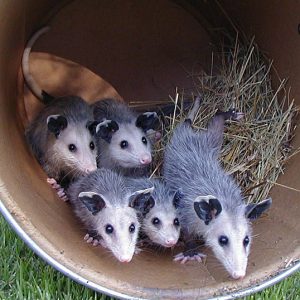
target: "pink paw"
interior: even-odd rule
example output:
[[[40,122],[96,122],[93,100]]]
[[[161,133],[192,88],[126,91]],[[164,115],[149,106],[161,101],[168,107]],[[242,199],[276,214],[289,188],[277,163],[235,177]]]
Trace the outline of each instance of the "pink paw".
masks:
[[[200,264],[202,261],[202,259],[206,258],[206,255],[198,252],[196,254],[196,252],[191,255],[188,255],[184,253],[180,253],[175,256],[173,260],[177,262],[177,261],[181,263],[181,264],[185,264],[188,261],[195,261],[195,260],[199,262]]]
[[[52,188],[56,190],[58,197],[62,199],[62,200],[66,202],[67,200],[68,202],[68,198],[65,192],[64,188],[61,187],[54,178],[47,178],[47,182],[51,185]]]

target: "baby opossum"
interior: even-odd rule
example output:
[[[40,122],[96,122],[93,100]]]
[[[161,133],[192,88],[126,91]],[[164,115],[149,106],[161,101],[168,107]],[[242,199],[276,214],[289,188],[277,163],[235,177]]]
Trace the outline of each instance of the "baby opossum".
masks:
[[[140,189],[153,186],[154,189],[150,197],[154,200],[153,205],[149,211],[143,215],[142,222],[141,233],[147,236],[150,242],[163,247],[173,247],[178,241],[180,233],[180,225],[177,212],[177,209],[183,196],[180,190],[178,190],[174,193],[161,181],[157,179],[138,178],[140,179],[127,178],[127,184],[134,189]]]
[[[50,29],[46,27],[35,33],[28,43],[24,52],[22,61],[24,78],[26,83],[36,96],[43,101],[46,105],[28,127],[25,133],[27,141],[33,153],[49,177],[48,181],[54,188],[58,189],[61,197],[65,197],[63,191],[59,190],[59,186],[56,181],[63,185],[68,184],[68,181],[80,175],[94,171],[97,167],[96,159],[97,153],[93,135],[97,122],[93,122],[93,114],[91,109],[87,103],[79,97],[73,96],[55,98],[40,89],[30,73],[29,66],[29,56],[32,45],[40,35]]]
[[[120,262],[130,262],[136,250],[136,243],[138,236],[140,225],[138,215],[149,209],[153,200],[149,200],[153,187],[133,191],[127,187],[123,176],[111,170],[105,169],[99,169],[83,177],[71,184],[67,192],[70,201],[73,206],[75,213],[85,226],[88,231],[89,235],[95,237],[103,247],[108,248]]]
[[[183,237],[186,243],[186,251],[176,256],[174,260],[181,260],[183,264],[187,259],[194,259],[201,260],[202,254],[192,249],[192,245],[187,242],[203,236],[205,242],[212,250],[217,258],[234,279],[239,279],[245,277],[248,257],[252,240],[252,234],[250,221],[259,217],[271,204],[272,200],[269,198],[257,204],[245,204],[240,189],[231,176],[225,173],[218,160],[222,142],[225,119],[231,117],[239,119],[240,114],[231,110],[225,113],[219,113],[209,122],[207,131],[195,132],[191,126],[192,120],[188,119],[177,126],[170,141],[165,150],[163,172],[166,182],[173,191],[181,187],[184,196],[179,207],[179,216]],[[194,111],[199,107],[199,99],[196,100]]]
[[[112,99],[104,99],[93,104],[94,114],[95,121],[101,122],[96,126],[96,132],[97,146],[99,150],[99,159],[98,163],[99,167],[103,167],[117,170],[121,172],[125,175],[144,175],[152,160],[151,149],[152,147],[151,142],[147,136],[147,131],[152,130],[158,125],[158,118],[156,112],[146,112],[139,115],[132,110],[125,104],[119,101]]]

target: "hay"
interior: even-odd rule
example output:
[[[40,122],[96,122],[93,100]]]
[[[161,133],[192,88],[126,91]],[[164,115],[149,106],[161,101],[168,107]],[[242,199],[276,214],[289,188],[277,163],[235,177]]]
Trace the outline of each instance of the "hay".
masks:
[[[224,142],[221,155],[221,161],[226,171],[233,176],[241,187],[246,200],[250,202],[256,202],[268,197],[271,188],[275,185],[278,178],[284,171],[284,166],[291,156],[295,155],[300,151],[291,147],[291,142],[295,128],[294,123],[298,110],[293,101],[289,99],[289,90],[285,89],[286,80],[281,80],[272,66],[272,62],[266,60],[259,50],[253,39],[245,45],[236,39],[231,47],[223,47],[221,52],[215,58],[212,54],[212,60],[211,73],[192,74],[191,77],[195,84],[194,92],[202,98],[202,104],[193,125],[197,129],[205,129],[208,120],[215,114],[218,109],[225,110],[234,108],[246,114],[241,122],[232,121],[227,124],[224,135]],[[177,112],[163,118],[168,122],[162,127],[163,137],[155,148],[152,176],[160,177],[163,160],[163,150],[171,136],[173,128],[186,117],[188,111],[183,109],[183,102],[191,99],[191,91],[185,91],[179,92],[177,91],[174,98],[170,97],[171,102],[176,104]],[[271,80],[271,72],[279,80],[278,88],[274,91]],[[217,71],[213,61],[218,61],[221,66]],[[161,103],[160,102],[146,103],[149,106]]]

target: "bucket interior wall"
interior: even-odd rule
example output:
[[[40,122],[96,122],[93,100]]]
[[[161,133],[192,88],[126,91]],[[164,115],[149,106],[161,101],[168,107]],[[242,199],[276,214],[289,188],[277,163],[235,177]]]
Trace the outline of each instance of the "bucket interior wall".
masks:
[[[216,261],[210,253],[207,265],[197,264],[182,265],[172,262],[172,252],[155,253],[143,252],[134,258],[130,264],[120,264],[104,250],[86,245],[83,241],[84,230],[73,215],[69,205],[60,201],[46,183],[46,176],[27,148],[24,138],[24,128],[21,119],[24,100],[22,77],[20,73],[20,62],[25,43],[34,31],[46,23],[51,25],[51,30],[37,41],[33,51],[47,52],[87,67],[110,83],[125,100],[161,100],[173,95],[176,87],[183,87],[190,91],[193,84],[186,70],[197,72],[208,68],[211,54],[211,32],[203,25],[208,22],[227,26],[228,20],[222,16],[215,2],[200,2],[194,6],[194,1],[163,1],[151,2],[134,0],[128,1],[15,1],[3,0],[0,4],[0,17],[2,21],[0,32],[0,137],[0,183],[1,199],[13,217],[39,247],[65,267],[99,286],[131,296],[160,298],[178,298],[205,297],[222,294],[225,287],[229,289],[242,289],[276,274],[288,261],[300,259],[300,226],[299,221],[300,205],[298,192],[278,187],[272,190],[274,205],[266,217],[257,221],[254,226],[255,235],[246,278],[241,281],[230,280],[226,272],[219,268],[215,268]],[[240,24],[249,36],[255,34],[257,42],[274,62],[279,74],[290,78],[289,83],[292,87],[291,94],[299,105],[300,97],[300,61],[296,54],[300,52],[300,36],[298,30],[300,3],[292,2],[275,4],[271,1],[256,1],[222,1],[232,19]],[[300,177],[298,173],[300,157],[295,155],[288,165],[285,174],[280,177],[280,182],[300,190]],[[300,133],[297,129],[294,141],[294,147],[300,146]],[[66,86],[70,82],[76,82],[76,78],[68,78],[61,85]]]

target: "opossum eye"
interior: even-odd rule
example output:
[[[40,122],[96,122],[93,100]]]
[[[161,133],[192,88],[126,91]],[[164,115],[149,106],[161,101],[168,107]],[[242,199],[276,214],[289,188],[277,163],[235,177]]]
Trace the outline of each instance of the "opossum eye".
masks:
[[[90,146],[89,144],[91,150],[94,150],[95,149],[95,145],[94,142],[90,142]]]
[[[175,226],[179,226],[180,224],[178,218],[175,218],[173,223],[174,223]]]
[[[159,225],[161,221],[157,218],[156,217],[152,219],[152,224],[155,225]]]
[[[114,230],[113,225],[112,227],[109,223],[107,226],[106,224],[105,230],[107,234],[112,234]]]
[[[129,231],[130,233],[134,233],[135,229],[135,225],[132,223],[129,227]]]
[[[147,144],[147,139],[144,137],[142,137],[142,141],[146,146]]]
[[[75,152],[77,149],[77,148],[74,144],[70,144],[68,147],[68,148],[71,152]]]
[[[228,241],[228,237],[222,235],[221,237],[220,235],[218,242],[219,240],[219,243],[222,247],[227,245],[229,240]]]
[[[250,241],[248,236],[247,235],[244,239],[243,243],[244,247],[247,247]]]
[[[128,142],[126,140],[122,140],[124,141],[121,141],[120,146],[123,150],[124,149],[128,147]]]

